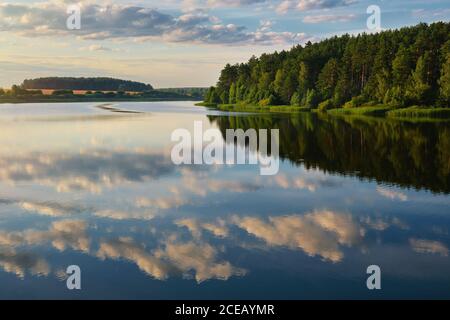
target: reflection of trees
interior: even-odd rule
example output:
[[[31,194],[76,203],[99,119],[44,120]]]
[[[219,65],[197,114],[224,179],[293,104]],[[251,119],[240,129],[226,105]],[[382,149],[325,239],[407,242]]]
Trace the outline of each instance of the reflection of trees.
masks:
[[[450,193],[450,129],[446,123],[412,123],[386,119],[348,117],[344,118],[334,118],[309,114],[282,115],[221,116],[209,116],[210,121],[216,123],[224,135],[227,128],[235,129],[240,128],[246,130],[250,128],[261,129],[280,129],[280,156],[297,164],[303,163],[308,168],[319,168],[325,171],[341,173],[395,184],[406,187],[423,188],[436,192]]]

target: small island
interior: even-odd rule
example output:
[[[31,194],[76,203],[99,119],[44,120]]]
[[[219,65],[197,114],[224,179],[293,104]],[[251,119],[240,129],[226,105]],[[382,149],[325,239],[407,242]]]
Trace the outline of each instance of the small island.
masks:
[[[46,78],[28,79],[23,81],[21,85],[14,85],[9,89],[0,89],[0,103],[40,103],[63,102],[106,102],[129,101],[202,101],[207,88],[174,88],[154,89],[152,85],[133,81],[101,77],[92,78],[56,77],[48,77]]]
[[[355,114],[360,115],[382,115],[398,117],[450,117],[450,23],[439,22],[429,25],[422,23],[416,26],[370,34],[365,33],[354,36],[346,35],[327,39],[321,42],[295,46],[291,50],[265,54],[258,58],[253,57],[246,63],[232,65],[227,64],[221,72],[217,85],[209,89],[202,105],[217,107],[222,110],[277,112],[316,111],[339,115]]]

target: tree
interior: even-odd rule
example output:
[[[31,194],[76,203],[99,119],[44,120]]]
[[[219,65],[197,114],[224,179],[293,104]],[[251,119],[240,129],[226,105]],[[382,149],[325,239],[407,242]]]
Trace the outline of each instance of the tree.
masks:
[[[317,83],[317,87],[320,94],[323,100],[330,99],[333,95],[334,91],[338,78],[338,63],[336,59],[332,57],[325,65],[319,75]]]
[[[295,106],[300,106],[301,104],[301,100],[300,96],[298,92],[295,92],[292,97],[290,103],[290,105]]]
[[[230,87],[229,96],[229,103],[232,104],[236,103],[236,87],[235,83],[232,83]]]
[[[440,99],[442,104],[448,107],[450,107],[450,53],[448,54],[447,54],[446,58],[442,66],[441,72],[441,76],[438,82],[439,82],[439,89]]]
[[[410,51],[406,47],[402,45],[399,49],[392,64],[393,72],[393,85],[402,88],[405,86],[408,81],[411,71],[411,60]]]
[[[431,56],[430,52],[428,51],[419,58],[415,70],[411,76],[411,81],[406,93],[406,96],[411,99],[414,104],[429,104],[431,99],[431,72],[432,74],[431,67],[432,63]]]
[[[207,94],[206,95],[206,100],[204,100],[208,103],[215,104],[221,103],[220,98],[215,87],[210,87],[210,88]]]
[[[310,78],[309,69],[308,65],[304,62],[301,62],[299,68],[298,87],[300,97],[303,97],[306,93],[310,86]]]
[[[312,108],[316,108],[318,103],[318,98],[317,93],[315,89],[311,89],[307,91],[306,98],[305,106],[312,109]]]
[[[378,73],[377,73],[375,77],[376,81],[375,93],[374,98],[376,98],[381,103],[386,95],[386,94],[390,87],[391,83],[390,79],[391,79],[390,73],[388,69],[383,69]]]

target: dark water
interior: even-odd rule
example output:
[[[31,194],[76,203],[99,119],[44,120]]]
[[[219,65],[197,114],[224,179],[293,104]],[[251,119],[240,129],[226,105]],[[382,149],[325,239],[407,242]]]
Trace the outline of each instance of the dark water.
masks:
[[[281,299],[450,298],[450,260],[447,253],[450,243],[450,126],[448,122],[406,122],[361,118],[332,118],[307,114],[279,115],[225,114],[194,106],[189,102],[170,103],[120,103],[114,108],[145,112],[130,114],[97,108],[92,104],[0,105],[0,298],[205,299]],[[171,160],[171,133],[178,128],[192,129],[194,121],[202,121],[204,128],[280,129],[280,173],[275,176],[260,176],[257,166],[175,166]],[[77,264],[82,270],[82,290],[70,292],[66,286],[66,267]],[[380,266],[382,274],[382,291],[369,291],[366,286],[367,267],[374,264]]]

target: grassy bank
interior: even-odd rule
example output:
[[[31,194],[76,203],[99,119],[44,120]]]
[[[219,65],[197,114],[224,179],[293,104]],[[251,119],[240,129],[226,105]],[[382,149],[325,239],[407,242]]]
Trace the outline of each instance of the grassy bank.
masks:
[[[353,115],[362,116],[372,116],[398,118],[419,118],[450,119],[450,108],[424,107],[415,106],[406,108],[394,109],[393,107],[384,105],[378,105],[374,106],[364,106],[352,108],[341,108],[331,109],[323,112],[335,116]],[[261,112],[265,113],[270,112],[278,113],[313,112],[322,112],[317,109],[311,109],[306,107],[288,106],[265,106],[236,104],[220,104],[198,103],[199,106],[213,107],[223,111],[242,112]]]
[[[332,115],[358,115],[377,116],[381,116],[385,115],[388,111],[392,110],[392,108],[387,106],[381,105],[377,105],[379,106],[364,106],[353,108],[347,108],[331,109],[326,112]]]
[[[398,109],[387,112],[387,116],[391,117],[414,118],[420,118],[424,117],[429,118],[450,118],[450,108],[423,108],[415,106],[407,108]]]
[[[312,110],[306,107],[288,106],[264,106],[252,105],[230,104],[196,104],[210,107],[214,107],[222,111],[241,112],[259,112],[267,113],[269,112],[280,113],[287,112],[285,113],[303,112],[307,112]]]

